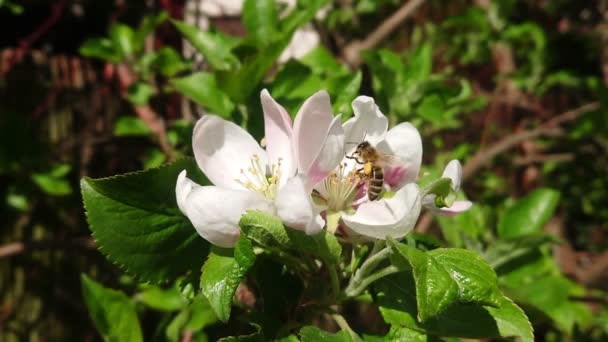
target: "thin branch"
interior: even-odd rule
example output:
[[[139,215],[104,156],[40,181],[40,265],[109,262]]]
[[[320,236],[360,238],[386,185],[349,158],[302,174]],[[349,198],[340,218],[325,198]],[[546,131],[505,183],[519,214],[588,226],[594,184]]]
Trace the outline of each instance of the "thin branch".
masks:
[[[133,109],[140,119],[145,122],[148,127],[156,134],[160,148],[167,156],[170,161],[175,160],[175,154],[168,141],[166,131],[165,124],[161,117],[154,111],[150,105],[137,105],[133,104]],[[123,96],[127,97],[128,88],[136,81],[135,76],[126,64],[121,64],[116,66],[116,73],[122,89]]]
[[[78,239],[66,240],[48,240],[25,242],[16,242],[10,243],[0,246],[0,259],[20,255],[34,250],[53,249],[75,249],[92,250],[97,248],[96,242],[89,238],[76,238]]]
[[[498,155],[510,149],[515,147],[525,141],[544,136],[557,136],[564,133],[558,126],[566,122],[572,121],[579,117],[583,114],[590,111],[595,110],[600,108],[600,102],[593,102],[563,113],[549,120],[532,130],[525,131],[504,137],[503,139],[486,148],[479,151],[463,166],[463,178],[467,179],[478,172],[481,168],[487,165]]]
[[[520,166],[539,163],[554,162],[565,162],[574,160],[575,155],[572,153],[556,153],[554,154],[533,154],[522,157],[515,158],[513,162],[515,165]]]
[[[333,314],[330,315],[341,329],[342,330],[347,332],[350,336],[352,341],[361,341],[361,339],[352,329],[346,320],[343,316],[337,313]]]
[[[477,152],[463,167],[463,179],[467,179],[474,175],[484,167],[490,164],[495,157],[517,146],[523,142],[543,136],[558,136],[563,134],[563,130],[558,126],[574,120],[586,113],[600,108],[600,102],[592,102],[579,107],[556,116],[540,125],[535,129],[524,131],[507,136],[492,145]],[[415,229],[416,232],[422,233],[427,231],[430,227],[433,221],[433,217],[430,213],[426,212],[421,217]]]
[[[406,19],[411,16],[418,7],[423,4],[425,0],[411,0],[407,2],[392,15],[384,21],[362,41],[356,40],[350,43],[344,47],[343,52],[344,58],[352,67],[357,68],[362,62],[360,55],[361,51],[375,47],[399,26]]]

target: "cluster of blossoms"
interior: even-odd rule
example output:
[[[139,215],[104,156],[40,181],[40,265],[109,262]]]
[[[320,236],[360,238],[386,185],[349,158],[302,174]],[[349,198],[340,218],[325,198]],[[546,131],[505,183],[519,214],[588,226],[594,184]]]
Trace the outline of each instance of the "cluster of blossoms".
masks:
[[[326,229],[352,241],[373,239],[402,238],[413,228],[423,207],[435,213],[451,215],[468,209],[472,203],[468,201],[454,201],[452,196],[447,200],[421,190],[415,182],[419,174],[422,157],[422,143],[418,130],[409,123],[402,123],[389,130],[387,119],[371,97],[359,96],[351,103],[355,115],[343,124],[340,115],[333,115],[329,97],[325,91],[318,92],[305,101],[292,122],[290,115],[265,90],[260,94],[264,115],[265,149],[245,130],[233,123],[212,115],[204,115],[196,124],[193,134],[193,148],[197,164],[214,186],[201,186],[188,179],[185,170],[178,177],[176,187],[177,202],[180,209],[190,220],[200,235],[211,243],[223,247],[233,247],[239,235],[238,221],[246,210],[260,210],[277,216],[290,228],[301,230],[311,235]],[[366,141],[380,154],[393,156],[400,161],[384,166],[384,197],[371,201],[366,194],[367,181],[362,176],[360,162],[352,158],[358,143]],[[446,167],[442,177],[450,179],[452,194],[459,190],[462,173],[460,163],[454,159]]]

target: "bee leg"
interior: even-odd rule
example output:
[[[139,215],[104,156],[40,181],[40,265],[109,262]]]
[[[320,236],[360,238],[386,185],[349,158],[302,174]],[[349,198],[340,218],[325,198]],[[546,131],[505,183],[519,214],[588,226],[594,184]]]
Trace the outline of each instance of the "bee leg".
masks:
[[[357,164],[365,164],[365,162],[364,161],[360,161],[357,157],[353,156],[344,156],[348,159],[355,160]]]

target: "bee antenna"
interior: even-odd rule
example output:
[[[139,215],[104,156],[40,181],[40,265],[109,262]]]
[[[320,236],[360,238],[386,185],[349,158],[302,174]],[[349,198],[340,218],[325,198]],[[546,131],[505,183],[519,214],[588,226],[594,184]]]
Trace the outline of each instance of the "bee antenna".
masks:
[[[344,143],[348,145],[349,144],[357,145],[360,143],[356,142],[346,142]]]

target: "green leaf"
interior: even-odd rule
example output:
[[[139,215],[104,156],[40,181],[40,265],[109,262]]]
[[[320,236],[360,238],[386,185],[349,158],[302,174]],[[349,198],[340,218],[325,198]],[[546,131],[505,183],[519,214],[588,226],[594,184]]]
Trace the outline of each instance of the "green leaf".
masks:
[[[128,116],[123,116],[118,119],[114,127],[114,135],[119,136],[151,136],[152,132],[148,125],[142,120],[140,118]]]
[[[500,276],[502,267],[508,270],[513,268],[518,259],[525,259],[527,256],[538,253],[538,248],[541,246],[555,241],[555,239],[546,235],[530,235],[507,240],[497,240],[490,244],[484,253],[484,257],[488,262],[497,272]]]
[[[352,112],[351,105],[352,102],[359,93],[362,79],[362,73],[358,70],[356,73],[339,76],[328,79],[326,86],[327,89],[332,98],[333,102],[332,108],[335,113],[339,113],[343,115],[342,119],[349,116]]]
[[[560,195],[557,191],[545,188],[541,188],[534,191],[518,201],[512,206],[507,209],[499,219],[498,229],[498,233],[501,238],[514,238],[525,235],[541,233],[545,224],[552,216],[558,204]]]
[[[278,22],[278,16],[276,8],[276,4],[274,0],[246,0],[243,5],[243,21],[248,33],[258,45],[265,45],[274,40],[277,34]]]
[[[444,119],[446,108],[445,104],[443,100],[439,95],[435,94],[431,94],[422,98],[421,103],[417,106],[416,111],[422,118],[434,124],[440,125]]]
[[[319,85],[323,81],[317,76],[312,74],[311,69],[296,60],[291,60],[283,65],[277,74],[273,82],[272,89],[272,94],[275,98],[279,98],[291,100],[296,99],[300,100],[308,97],[319,90]]]
[[[308,253],[330,263],[337,264],[340,260],[342,250],[340,245],[335,236],[323,230],[319,233],[311,236],[301,231],[285,227],[282,223],[280,219],[269,214],[257,211],[248,211],[241,219],[239,224],[243,233],[249,238],[262,246],[273,249],[285,249]]]
[[[174,311],[183,308],[187,303],[185,299],[177,289],[178,288],[173,287],[165,289],[155,286],[151,286],[138,294],[135,298],[153,309],[165,311]]]
[[[337,61],[331,53],[324,46],[319,46],[301,58],[300,62],[307,66],[316,74],[328,74],[341,73],[344,71],[344,67],[340,64]]]
[[[132,342],[143,341],[142,334],[134,304],[124,293],[110,289],[105,288],[88,277],[84,274],[81,275],[83,297],[88,309],[90,315],[93,320],[98,331],[105,341],[119,341]]]
[[[281,30],[284,36],[291,36],[296,29],[313,19],[317,12],[329,3],[329,0],[309,0],[303,1],[301,0],[296,2],[296,5],[290,12],[281,22]]]
[[[520,337],[522,341],[530,342],[534,340],[532,327],[523,311],[509,299],[501,295],[497,308],[484,306],[480,304],[469,304],[457,303],[439,315],[424,322],[418,321],[416,317],[419,316],[417,311],[416,286],[412,273],[402,272],[381,279],[375,283],[375,287],[377,295],[377,302],[384,320],[390,325],[405,327],[432,335],[451,337],[480,338]]]
[[[86,40],[79,50],[80,54],[86,57],[98,58],[112,63],[119,63],[122,59],[119,53],[110,39],[104,38],[92,38]]]
[[[287,45],[289,41],[288,39],[282,39],[274,42],[260,50],[256,50],[243,58],[242,66],[235,70],[219,72],[217,74],[219,87],[228,94],[231,99],[236,102],[245,102],[254,92],[259,87],[261,82]]]
[[[255,327],[256,331],[252,333],[247,335],[235,336],[230,336],[219,339],[218,342],[265,342],[264,334],[263,333],[260,326],[254,323],[250,323],[251,326]]]
[[[198,235],[189,221],[178,209],[175,196],[175,184],[178,174],[183,170],[187,170],[189,177],[201,184],[206,183],[196,164],[191,157],[159,168],[100,179],[82,178],[81,188],[90,228],[102,252],[112,261],[144,281],[157,282],[165,282],[192,271],[197,272],[200,268],[208,251],[208,243]]]
[[[159,25],[169,18],[167,11],[162,11],[156,15],[149,15],[144,17],[140,24],[138,28],[135,32],[133,41],[134,41],[136,51],[140,51],[144,48],[145,40],[149,34],[153,33],[157,26]]]
[[[142,106],[148,103],[150,98],[154,95],[155,91],[153,87],[149,84],[144,82],[137,82],[129,86],[127,96],[128,100],[137,106]]]
[[[439,342],[441,341],[438,337],[428,335],[422,332],[417,331],[413,329],[404,327],[393,326],[387,335],[383,337],[381,341],[400,341],[423,342]],[[368,342],[368,338],[363,339]],[[374,341],[369,341],[370,342]]]
[[[209,256],[202,269],[201,286],[202,293],[206,296],[218,319],[225,322],[230,318],[230,314],[232,303],[232,299],[238,285],[255,262],[255,255],[250,241],[242,236],[234,249],[229,249],[213,247]]]
[[[203,31],[196,27],[176,20],[171,21],[184,37],[187,40],[204,56],[213,69],[218,70],[231,70],[239,67],[240,63],[238,59],[231,51],[230,45],[224,43],[224,40],[221,36],[211,32]]]
[[[190,63],[184,61],[179,53],[172,48],[168,47],[164,47],[156,51],[154,58],[152,62],[152,66],[157,69],[163,76],[170,77],[174,76],[178,73],[182,71],[190,69]]]
[[[393,240],[389,240],[389,244],[396,253],[396,257],[401,259],[395,262],[397,266],[403,263],[403,259],[408,263],[412,270],[415,281],[418,318],[423,322],[442,313],[455,303],[476,303],[497,306],[501,295],[498,288],[497,277],[493,269],[475,252],[461,249],[436,249],[429,252],[424,252],[404,244],[398,243]]]
[[[531,307],[540,311],[552,320],[557,328],[568,334],[572,334],[575,325],[582,327],[589,326],[593,319],[593,315],[588,306],[583,303],[570,300],[570,296],[584,296],[586,290],[568,279],[560,275],[547,275],[539,277],[534,274],[529,274],[530,281],[517,284],[517,287],[506,289],[518,303],[520,303],[526,307]]]
[[[53,196],[64,196],[69,194],[73,191],[70,184],[66,177],[71,169],[70,164],[62,164],[53,167],[51,170],[43,173],[34,173],[31,177],[35,184],[46,193]]]
[[[214,75],[206,72],[199,72],[188,76],[171,80],[171,84],[180,92],[185,96],[191,99],[200,105],[206,108],[213,113],[225,118],[230,118],[235,107],[228,96],[218,88]]]
[[[110,31],[110,37],[115,48],[120,54],[123,58],[130,57],[135,51],[135,34],[133,30],[128,26],[124,24],[118,23],[111,26]]]
[[[217,322],[218,320],[209,304],[208,300],[202,295],[195,297],[190,305],[182,309],[172,320],[167,326],[165,330],[166,337],[171,341],[179,341],[181,336],[186,332],[202,333],[202,329]]]
[[[302,342],[351,342],[352,340],[349,334],[345,331],[341,331],[335,334],[330,333],[320,329],[314,326],[305,326],[300,330],[299,334]]]
[[[198,295],[193,301],[190,305],[188,309],[190,313],[190,318],[185,327],[192,331],[198,331],[214,323],[218,320],[216,315],[209,303],[208,299],[203,295]]]
[[[407,63],[405,67],[405,76],[404,78],[410,82],[419,81],[423,81],[429,78],[432,72],[432,46],[429,44],[425,44],[412,53],[407,60]]]

